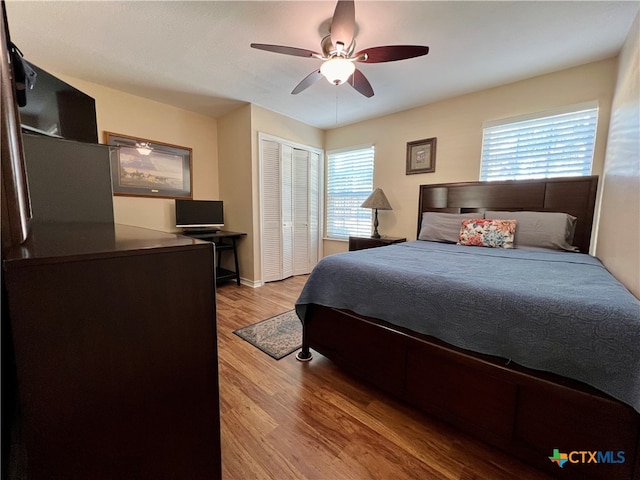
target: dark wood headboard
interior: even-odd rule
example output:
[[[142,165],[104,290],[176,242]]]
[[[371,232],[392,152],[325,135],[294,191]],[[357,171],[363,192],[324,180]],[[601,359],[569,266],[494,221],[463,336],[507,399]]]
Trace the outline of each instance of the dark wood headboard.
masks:
[[[474,212],[483,213],[487,210],[563,212],[576,217],[577,221],[573,244],[577,246],[582,253],[588,253],[590,244],[595,205],[598,176],[587,176],[583,177],[567,177],[537,180],[476,182],[420,185],[418,216],[418,235],[420,231],[423,212],[469,213]]]

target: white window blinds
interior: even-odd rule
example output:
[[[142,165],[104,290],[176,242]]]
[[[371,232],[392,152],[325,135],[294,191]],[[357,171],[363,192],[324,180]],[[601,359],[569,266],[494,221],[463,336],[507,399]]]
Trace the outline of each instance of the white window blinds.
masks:
[[[374,146],[352,150],[328,152],[326,211],[326,233],[329,238],[345,239],[351,236],[371,236],[372,217],[371,210],[359,207],[373,191]]]
[[[590,175],[592,165],[596,132],[598,111],[597,104],[591,102],[547,113],[543,116],[534,115],[484,123],[480,180],[511,180]]]

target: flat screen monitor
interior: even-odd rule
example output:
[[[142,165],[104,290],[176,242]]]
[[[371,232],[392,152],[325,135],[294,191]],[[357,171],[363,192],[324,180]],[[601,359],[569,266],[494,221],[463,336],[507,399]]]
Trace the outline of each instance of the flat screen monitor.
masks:
[[[185,229],[217,229],[224,226],[223,201],[219,200],[197,200],[175,199],[176,226]]]

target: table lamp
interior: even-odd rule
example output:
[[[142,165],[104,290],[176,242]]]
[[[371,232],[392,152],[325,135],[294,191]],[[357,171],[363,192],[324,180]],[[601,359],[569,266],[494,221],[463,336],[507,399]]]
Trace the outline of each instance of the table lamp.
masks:
[[[376,188],[362,204],[361,207],[364,208],[370,208],[375,210],[374,225],[374,231],[371,238],[380,238],[380,234],[378,232],[378,210],[392,210],[392,208],[382,189]]]

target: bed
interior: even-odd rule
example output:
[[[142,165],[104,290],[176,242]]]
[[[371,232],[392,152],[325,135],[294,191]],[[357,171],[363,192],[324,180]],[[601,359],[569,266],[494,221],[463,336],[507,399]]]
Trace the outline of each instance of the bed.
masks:
[[[522,459],[548,473],[564,478],[640,479],[640,303],[594,258],[580,253],[525,247],[516,235],[516,248],[484,248],[421,240],[325,257],[312,272],[295,307],[303,323],[303,348],[298,358],[307,359],[313,348],[359,378]],[[532,212],[562,212],[574,216],[572,245],[581,252],[589,252],[597,183],[597,176],[510,182],[478,182],[419,186],[418,237],[424,236],[423,220],[446,212],[447,218],[497,216],[500,211],[519,218]],[[563,469],[549,460],[556,449],[565,454],[573,451],[600,452],[594,456],[575,454]],[[588,460],[600,458],[599,466]]]

